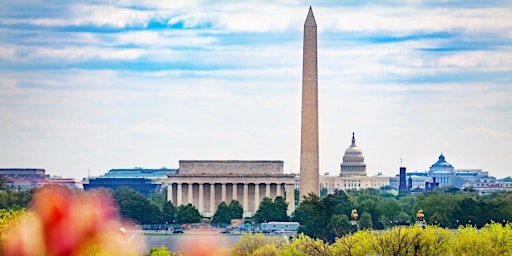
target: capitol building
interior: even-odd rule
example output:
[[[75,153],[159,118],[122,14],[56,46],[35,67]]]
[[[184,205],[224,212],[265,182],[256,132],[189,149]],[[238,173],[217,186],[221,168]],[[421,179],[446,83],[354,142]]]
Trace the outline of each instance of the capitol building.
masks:
[[[380,175],[374,176],[367,176],[366,165],[362,151],[356,144],[355,134],[353,132],[352,136],[351,145],[346,149],[340,165],[340,172],[339,176],[332,176],[326,175],[320,176],[320,189],[326,189],[328,194],[331,194],[338,190],[358,189],[373,188],[378,189],[384,186],[390,185],[390,177]]]

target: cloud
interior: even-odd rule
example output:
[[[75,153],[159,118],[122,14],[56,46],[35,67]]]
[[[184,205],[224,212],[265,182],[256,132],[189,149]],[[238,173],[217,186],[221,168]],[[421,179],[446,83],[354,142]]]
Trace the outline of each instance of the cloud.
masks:
[[[487,127],[470,127],[460,130],[461,134],[468,136],[490,137],[493,137],[499,139],[512,139],[512,134],[511,132],[507,132],[499,131],[495,129]]]
[[[308,6],[301,1],[272,2],[160,1],[20,1],[2,2],[0,25],[0,113],[1,165],[43,166],[49,170],[68,170],[71,175],[79,177],[92,165],[93,173],[124,166],[161,166],[164,162],[175,168],[178,159],[248,159],[253,158],[285,160],[287,170],[298,170],[298,153],[300,133],[300,93],[302,62],[302,28]],[[367,1],[332,1],[317,3],[313,7],[318,26],[319,80],[322,171],[337,170],[343,150],[349,145],[351,132],[356,131],[371,172],[381,171],[394,175],[400,156],[409,156],[410,169],[424,170],[443,150],[469,155],[481,154],[483,159],[502,158],[512,149],[503,136],[509,136],[512,91],[511,83],[512,9],[507,1],[412,1],[392,1]],[[507,163],[494,165],[475,163],[477,168],[491,168],[505,174]],[[479,152],[480,148],[492,149],[494,144],[502,147],[494,152]]]

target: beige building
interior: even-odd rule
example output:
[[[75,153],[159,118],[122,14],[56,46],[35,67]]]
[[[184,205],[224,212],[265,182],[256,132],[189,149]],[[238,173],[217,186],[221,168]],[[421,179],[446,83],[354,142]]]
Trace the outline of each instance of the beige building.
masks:
[[[357,147],[354,132],[353,134],[351,144],[346,150],[341,164],[340,165],[340,176],[327,176],[329,175],[320,176],[320,189],[327,189],[327,193],[332,193],[336,190],[361,189],[372,188],[377,189],[381,187],[390,185],[390,177],[381,175],[373,176],[367,176],[366,167],[362,150]]]
[[[288,202],[288,214],[292,213],[295,207],[294,202],[294,174],[284,174],[283,167],[283,161],[241,161],[237,160],[229,161],[204,161],[200,160],[194,161],[190,161],[180,160],[178,172],[174,174],[168,173],[168,198],[173,204],[178,205],[192,203],[204,217],[210,217],[214,214],[218,205],[223,201],[228,203],[232,200],[238,200],[243,207],[244,211],[244,217],[251,217],[257,210],[261,201],[266,197],[273,199],[278,196],[286,197],[286,202]]]
[[[336,190],[362,189],[371,188],[379,189],[381,187],[390,185],[390,177],[386,176],[379,175],[375,176],[353,176],[349,177],[331,176],[320,176],[320,189],[327,189],[327,194],[332,194]]]

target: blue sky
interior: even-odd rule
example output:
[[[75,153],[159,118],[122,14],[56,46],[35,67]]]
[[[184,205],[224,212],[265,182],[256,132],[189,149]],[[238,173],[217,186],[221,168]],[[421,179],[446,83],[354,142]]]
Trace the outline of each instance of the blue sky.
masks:
[[[356,132],[357,144],[364,152],[370,176],[379,172],[389,175],[397,174],[401,159],[409,171],[426,171],[442,152],[455,168],[479,168],[499,177],[511,176],[512,127],[512,3],[507,1],[296,1],[106,1],[0,1],[0,167],[44,167],[50,174],[78,178],[102,174],[111,168],[148,167],[178,168],[178,160],[218,159],[285,160],[285,172],[299,172],[302,29],[308,9],[312,4],[318,27],[319,77],[320,169],[333,175],[337,174],[344,151],[349,146],[352,132]]]

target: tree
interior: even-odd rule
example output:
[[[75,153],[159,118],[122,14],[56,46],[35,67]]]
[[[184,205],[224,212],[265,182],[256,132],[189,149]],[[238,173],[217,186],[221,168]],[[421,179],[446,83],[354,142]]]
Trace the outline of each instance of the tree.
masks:
[[[252,217],[256,220],[255,221],[259,223],[266,222],[270,221],[272,219],[274,207],[273,206],[273,202],[271,198],[265,197],[260,204],[258,209],[254,216]]]
[[[401,211],[403,212],[401,212],[396,216],[396,220],[398,223],[399,224],[408,224],[411,220],[411,216],[405,212]]]
[[[265,197],[262,202],[261,202],[257,211],[253,217],[259,223],[263,222],[274,221],[288,221],[289,219],[287,215],[287,211],[288,205],[282,197],[278,196],[272,202],[272,199]]]
[[[6,189],[8,190],[0,190],[0,209],[6,209],[19,210],[25,208],[27,208],[32,198],[32,195],[34,191],[34,189],[31,190],[21,191]]]
[[[119,207],[119,210],[122,216],[129,218],[140,224],[150,224],[161,223],[162,219],[162,212],[160,208],[156,205],[151,203],[143,194],[130,188],[125,187],[121,187],[114,192],[114,197]]]
[[[329,246],[325,241],[318,239],[311,238],[301,233],[297,238],[292,239],[291,243],[284,249],[282,255],[299,256],[323,256],[332,255],[332,252]]]
[[[485,216],[483,216],[482,212],[478,203],[475,199],[471,198],[464,198],[458,202],[458,210],[457,217],[461,223],[469,223],[469,220],[471,220],[471,223],[478,226],[483,226],[485,223]]]
[[[292,220],[300,223],[299,232],[303,233],[308,236],[315,238],[319,238],[324,239],[326,242],[328,238],[328,230],[325,228],[328,226],[330,219],[327,212],[323,201],[315,194],[311,193],[305,197],[301,203],[296,209],[293,215]]]
[[[176,209],[174,205],[169,201],[168,201],[166,202],[165,202],[162,208],[163,220],[164,222],[171,223],[175,223],[176,221]]]
[[[391,222],[397,221],[397,217],[401,210],[401,207],[397,200],[393,198],[389,198],[391,199],[386,199],[382,201],[380,205],[379,204],[380,211],[382,214],[382,220],[386,225],[389,224],[392,226]]]
[[[289,217],[287,213],[288,208],[288,204],[283,197],[279,196],[277,196],[274,200],[273,206],[275,211],[273,218],[274,221],[289,221]]]
[[[400,197],[398,201],[401,207],[402,207],[402,211],[408,214],[411,214],[413,210],[413,208],[415,201],[415,197],[410,195],[406,195],[401,197]]]
[[[161,208],[162,208],[164,204],[168,201],[167,198],[167,187],[164,191],[157,193],[152,193],[150,194],[148,199],[153,203],[157,205]]]
[[[335,190],[334,194],[330,194],[324,198],[323,197],[323,201],[327,211],[328,211],[329,215],[338,214],[343,214],[349,216],[349,215],[354,208],[353,204],[343,190]]]
[[[372,229],[373,227],[372,216],[367,212],[363,212],[363,215],[362,213],[358,224],[360,229]]]
[[[216,211],[212,218],[211,224],[229,224],[231,220],[231,216],[229,207],[223,200],[218,206]]]
[[[478,231],[476,227],[467,226],[459,229],[455,237],[450,242],[449,248],[451,253],[445,254],[448,255],[501,255],[498,254],[490,241],[481,238]]]
[[[300,191],[298,189],[294,189],[294,200],[295,206],[298,206],[300,201]],[[286,192],[285,193],[286,195]]]
[[[5,190],[7,190],[7,178],[3,176],[0,176],[0,191]]]
[[[171,252],[169,251],[167,247],[163,246],[156,248],[158,247],[151,248],[150,253],[148,256],[171,256]]]
[[[336,214],[334,215],[333,215],[329,223],[328,228],[330,232],[329,242],[330,241],[332,242],[336,240],[335,239],[343,236],[354,231],[355,231],[348,218],[347,215],[341,214]]]
[[[441,216],[445,216],[449,220],[443,225],[451,223],[455,223],[457,218],[456,216],[460,213],[458,203],[464,196],[460,194],[443,193],[442,191],[436,191],[434,192],[424,193],[417,196],[412,213],[411,211],[412,216],[415,216],[417,211],[421,208],[424,212],[426,221],[429,222],[430,217],[436,212]]]
[[[450,224],[447,216],[443,213],[434,212],[430,218],[427,222],[432,225],[438,225],[442,227],[446,227],[450,226]]]
[[[242,219],[243,217],[243,208],[239,201],[237,200],[232,200],[229,205],[230,215],[231,215],[231,219]]]
[[[371,218],[372,222],[372,228],[379,229],[380,229],[384,228],[382,223],[381,220],[382,213],[380,208],[379,207],[380,203],[381,200],[373,198],[374,199],[368,198],[356,205],[356,209],[360,212],[366,212]]]
[[[284,247],[288,245],[288,240],[287,240],[280,236],[265,236],[261,234],[253,234],[243,235],[228,252],[227,255],[231,255],[235,256],[242,255],[281,255],[280,253]]]
[[[190,203],[186,205],[180,205],[177,209],[177,222],[182,224],[185,223],[197,223],[201,221],[201,216],[198,210]]]

